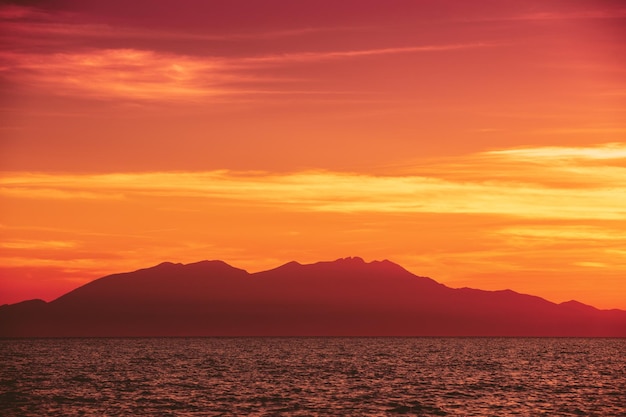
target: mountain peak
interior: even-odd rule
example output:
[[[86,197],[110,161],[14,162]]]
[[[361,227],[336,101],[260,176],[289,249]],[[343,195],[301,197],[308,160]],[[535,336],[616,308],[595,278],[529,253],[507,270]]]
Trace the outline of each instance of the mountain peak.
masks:
[[[163,262],[150,268],[142,269],[139,271],[154,270],[158,270],[165,271],[173,269],[194,270],[198,271],[199,270],[234,270],[243,271],[243,270],[232,266],[224,261],[220,260],[204,260],[200,261],[194,262],[188,264],[169,262],[170,261]]]
[[[598,311],[595,307],[584,304],[575,300],[568,300],[570,301],[563,302],[559,304],[560,306],[565,307],[572,310],[585,311]]]
[[[166,268],[174,266],[180,266],[184,264],[180,263],[176,263],[169,261],[164,261],[154,266],[153,268]]]
[[[363,258],[357,256],[355,257],[350,257],[340,258],[335,261],[336,262],[347,263],[364,264],[366,263]]]
[[[405,270],[400,265],[393,262],[387,259],[379,260],[374,260],[369,262],[365,261],[362,257],[357,256],[351,257],[340,258],[334,261],[329,262],[332,263],[351,265],[360,265],[383,266],[391,266]]]

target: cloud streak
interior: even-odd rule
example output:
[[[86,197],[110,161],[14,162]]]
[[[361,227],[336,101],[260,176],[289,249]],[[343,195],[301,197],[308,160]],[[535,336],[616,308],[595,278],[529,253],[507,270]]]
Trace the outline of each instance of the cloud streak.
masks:
[[[176,99],[188,99],[218,95],[226,93],[223,84],[234,81],[234,77],[225,73],[223,64],[216,60],[195,58],[176,55],[160,54],[153,52],[128,49],[115,49],[113,50],[98,50],[84,53],[28,54],[4,53],[0,57],[4,63],[3,72],[20,82],[37,86],[38,88],[66,95],[136,99],[142,100],[157,99],[163,100]]]
[[[75,248],[77,245],[77,243],[73,241],[65,241],[33,240],[15,240],[11,241],[7,241],[0,243],[0,248],[7,249],[60,249]]]
[[[587,10],[564,12],[549,11],[529,13],[509,18],[508,20],[518,20],[541,21],[564,20],[600,19],[622,19],[626,18],[626,8],[610,10]]]
[[[491,151],[471,157],[453,164],[430,167],[427,175],[379,175],[317,171],[282,174],[221,171],[199,172],[163,172],[73,175],[39,174],[10,174],[0,180],[3,197],[43,199],[56,198],[79,198],[127,199],[147,197],[164,198],[186,198],[240,202],[245,204],[277,207],[285,210],[331,212],[485,214],[537,219],[585,219],[626,220],[626,167],[591,164],[587,162],[620,159],[626,147],[622,143],[593,147],[568,148],[546,147]],[[588,180],[578,187],[571,183],[562,184],[550,177],[576,175]],[[514,173],[497,177],[507,164],[512,164]],[[481,174],[466,175],[477,168],[473,157],[480,161]],[[455,169],[461,173],[458,178],[450,177],[449,172]],[[526,162],[532,157],[532,165]]]
[[[264,41],[334,32],[364,30],[364,27],[307,27],[278,29],[246,33],[206,33],[119,26],[81,21],[80,16],[60,11],[52,12],[32,7],[12,6],[0,6],[0,20],[4,26],[0,38],[13,47],[0,51],[0,75],[14,85],[33,92],[82,98],[162,102],[203,102],[234,95],[245,98],[274,94],[325,94],[325,91],[286,87],[283,79],[271,78],[261,73],[270,67],[387,55],[461,50],[494,46],[486,43],[423,45],[347,50],[330,50],[311,52],[260,53],[256,55],[240,53],[235,56],[227,52],[207,54],[214,42]],[[174,52],[160,47],[159,39],[178,44],[194,42],[195,54]],[[128,47],[119,48],[119,40],[124,40]],[[146,40],[153,42],[152,46],[146,46]]]
[[[312,92],[280,88],[270,89],[257,87],[260,83],[276,85],[280,80],[260,76],[256,72],[259,66],[320,62],[339,59],[351,59],[370,56],[458,50],[488,47],[488,43],[433,45],[340,51],[310,52],[235,58],[185,55],[147,50],[127,49],[95,49],[90,51],[46,54],[8,52],[0,53],[0,73],[17,84],[36,86],[39,91],[72,96],[150,101],[195,100],[228,95],[255,95],[283,93],[304,94]]]
[[[205,102],[220,97],[237,95],[237,99],[263,96],[269,94],[320,94],[319,90],[285,87],[284,79],[268,79],[267,67],[305,64],[399,54],[447,52],[496,46],[490,43],[454,43],[381,47],[344,50],[328,50],[305,52],[288,48],[284,53],[274,53],[271,42],[279,39],[317,35],[323,33],[368,30],[364,27],[314,27],[278,28],[270,30],[250,32],[195,32],[136,26],[129,27],[122,24],[90,22],[83,16],[60,10],[54,11],[13,5],[0,7],[0,20],[3,25],[0,39],[12,46],[0,53],[0,75],[15,85],[39,93],[85,98],[162,102]],[[221,47],[218,52],[210,52],[213,44],[226,41],[245,45],[251,41],[261,41],[266,49],[249,48],[233,53]],[[172,51],[172,45],[184,45],[187,52],[192,41],[194,53],[178,53]],[[120,40],[128,46],[120,49]]]
[[[337,26],[314,26],[257,31],[216,33],[203,33],[181,30],[154,29],[146,27],[138,27],[97,23],[78,23],[80,16],[74,13],[63,12],[59,11],[52,12],[33,7],[13,5],[0,6],[0,19],[3,23],[3,35],[19,41],[15,35],[32,37],[43,36],[59,36],[59,41],[67,42],[69,37],[83,37],[97,39],[121,39],[128,40],[163,39],[179,41],[236,41],[259,40],[271,40],[312,35],[331,32],[345,32],[360,31],[368,29],[367,27]]]
[[[242,58],[239,62],[246,63],[265,63],[272,64],[297,63],[316,62],[330,60],[362,57],[382,55],[429,52],[449,51],[482,48],[497,46],[499,44],[478,42],[479,43],[453,44],[429,45],[398,47],[380,48],[359,50],[341,51],[306,52],[278,54],[255,57]]]

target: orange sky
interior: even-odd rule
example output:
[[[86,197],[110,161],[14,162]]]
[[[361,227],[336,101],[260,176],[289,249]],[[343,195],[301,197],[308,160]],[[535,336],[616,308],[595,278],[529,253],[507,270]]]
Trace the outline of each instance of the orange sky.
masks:
[[[310,262],[349,256],[396,261],[418,275],[426,275],[450,286],[515,290],[559,301],[574,299],[600,307],[626,309],[626,8],[622,1],[366,1],[122,1],[90,2],[77,1],[2,2],[0,17],[0,304],[32,298],[52,299],[96,277],[168,261],[187,262],[217,258],[253,272],[291,261]]]

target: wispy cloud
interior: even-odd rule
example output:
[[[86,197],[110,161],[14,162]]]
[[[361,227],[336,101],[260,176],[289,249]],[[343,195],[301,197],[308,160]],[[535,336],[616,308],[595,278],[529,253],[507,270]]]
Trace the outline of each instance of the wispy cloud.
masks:
[[[602,241],[605,246],[607,241],[613,241],[622,244],[626,243],[626,237],[622,230],[618,230],[607,227],[584,225],[564,225],[529,225],[505,227],[497,231],[498,234],[517,237],[524,239],[556,241],[583,241],[587,242],[598,241]]]
[[[67,38],[76,36],[101,39],[118,39],[133,40],[152,39],[165,39],[177,41],[218,41],[259,40],[271,40],[281,38],[298,37],[329,32],[346,32],[367,30],[366,27],[327,26],[317,27],[311,26],[260,31],[213,33],[179,30],[155,29],[147,27],[133,27],[119,24],[113,27],[109,24],[82,22],[89,16],[79,16],[75,13],[64,11],[49,11],[35,7],[16,5],[0,5],[0,20],[3,26],[2,36],[15,38],[15,35],[32,37],[51,36],[59,36],[61,41],[68,42]]]
[[[243,58],[239,61],[242,63],[279,63],[312,62],[346,58],[351,58],[382,55],[413,53],[461,50],[492,47],[500,44],[479,42],[477,43],[455,44],[427,45],[368,49],[341,51],[307,52],[289,53]]]
[[[479,22],[502,21],[517,21],[538,22],[547,21],[570,20],[607,20],[626,19],[626,8],[594,8],[596,9],[578,10],[547,10],[507,15],[494,15],[477,18],[463,19],[463,21],[475,21]]]
[[[156,30],[144,28],[123,27],[92,23],[84,24],[55,22],[49,21],[42,22],[32,21],[14,21],[1,18],[5,31],[4,36],[14,39],[18,36],[40,37],[40,41],[46,41],[43,36],[56,36],[60,42],[67,42],[69,37],[79,36],[87,38],[104,40],[123,39],[128,41],[145,40],[165,40],[181,42],[240,41],[259,40],[272,40],[281,38],[298,37],[327,32],[346,32],[364,30],[364,28],[352,27],[314,27],[256,32],[235,32],[214,34],[208,33],[199,33],[180,31]]]
[[[61,241],[39,240],[17,240],[5,241],[0,243],[0,248],[9,249],[63,249],[74,248],[77,246],[77,242],[73,241]]]
[[[510,149],[488,151],[483,154],[499,157],[504,157],[508,159],[514,159],[528,161],[539,162],[562,160],[597,161],[599,160],[604,161],[626,158],[626,143],[609,143],[595,146],[563,147],[555,146],[533,147]]]
[[[85,175],[23,174],[8,175],[0,180],[1,196],[17,198],[54,198],[53,191],[67,197],[73,194],[78,198],[88,191],[89,196],[133,198],[147,197],[174,198],[184,197],[198,199],[238,201],[245,204],[273,206],[285,210],[330,212],[437,213],[487,214],[536,219],[591,219],[626,220],[626,167],[590,164],[586,161],[611,160],[623,157],[626,146],[622,144],[611,144],[596,147],[568,148],[552,147],[498,150],[472,156],[452,164],[433,166],[421,175],[379,175],[331,172],[300,172],[281,174],[221,171],[172,173],[164,172]],[[554,181],[555,176],[571,178],[569,182]],[[580,187],[571,179],[572,175],[581,179]],[[449,171],[457,170],[457,176],[450,176]],[[526,164],[529,158],[533,159],[533,164]],[[480,161],[480,173],[476,161]],[[569,159],[561,158],[574,155]]]
[[[0,57],[3,63],[1,70],[10,78],[22,83],[27,83],[42,89],[59,94],[106,98],[108,97],[146,100],[153,99],[165,100],[176,99],[189,99],[219,95],[227,92],[224,84],[235,81],[236,77],[225,72],[224,65],[218,60],[127,49],[113,49],[78,53],[32,54],[2,53]],[[246,77],[240,77],[239,81]]]
[[[411,45],[339,50],[273,52],[271,41],[257,53],[246,52],[230,53],[220,48],[221,53],[210,53],[212,42],[229,42],[270,41],[282,38],[313,36],[321,33],[369,30],[364,27],[287,27],[261,31],[247,32],[170,30],[110,23],[92,22],[89,17],[66,11],[48,11],[40,8],[11,5],[0,7],[0,21],[3,26],[0,40],[11,46],[0,53],[0,74],[10,82],[41,93],[86,98],[166,102],[171,101],[205,101],[221,97],[237,95],[237,100],[271,94],[325,94],[320,90],[308,91],[293,85],[285,86],[286,79],[269,79],[265,67],[400,54],[440,52],[492,47],[496,44],[484,42]],[[183,54],[171,45],[186,45],[182,50],[196,52]],[[124,41],[126,48],[119,48],[120,40]],[[194,42],[195,47],[189,48],[190,42]]]
[[[626,126],[599,126],[597,127],[561,127],[538,129],[534,129],[529,132],[535,135],[586,135],[590,134],[605,135],[609,135],[622,134],[626,133]]]
[[[511,20],[531,20],[535,21],[554,20],[570,20],[593,19],[622,19],[626,18],[626,8],[622,8],[620,9],[589,10],[571,11],[543,11],[524,14],[508,18]]]
[[[0,53],[0,73],[17,84],[27,85],[49,93],[81,97],[160,101],[177,100],[196,100],[228,95],[299,94],[315,93],[324,95],[324,91],[304,91],[297,89],[291,90],[277,85],[285,80],[271,79],[257,73],[258,66],[279,65],[340,59],[352,59],[369,56],[444,51],[486,47],[490,44],[466,44],[434,45],[341,51],[309,52],[234,58],[186,55],[137,49],[96,49],[88,51],[67,53],[30,53],[6,52]],[[268,83],[275,88],[267,88]]]
[[[454,182],[463,181],[471,183],[483,182],[505,184],[515,187],[519,186],[549,190],[582,190],[621,189],[626,187],[626,143],[609,143],[590,146],[546,146],[524,147],[491,150],[477,153],[460,158],[447,158],[425,164],[422,160],[397,166],[396,174],[432,176]]]
[[[25,19],[40,18],[49,16],[50,15],[41,10],[37,8],[25,6],[14,4],[6,4],[4,5],[0,5],[0,20],[9,21],[16,21]]]

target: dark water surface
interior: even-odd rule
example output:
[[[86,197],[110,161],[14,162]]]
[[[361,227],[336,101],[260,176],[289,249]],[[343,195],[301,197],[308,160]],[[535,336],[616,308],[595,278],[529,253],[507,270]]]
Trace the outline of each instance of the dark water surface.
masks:
[[[36,339],[0,340],[0,415],[116,416],[161,415],[191,416],[272,415],[320,416],[331,415],[489,415],[498,416],[513,415],[536,416],[543,415],[626,416],[626,339],[406,338],[143,338],[139,339]]]

